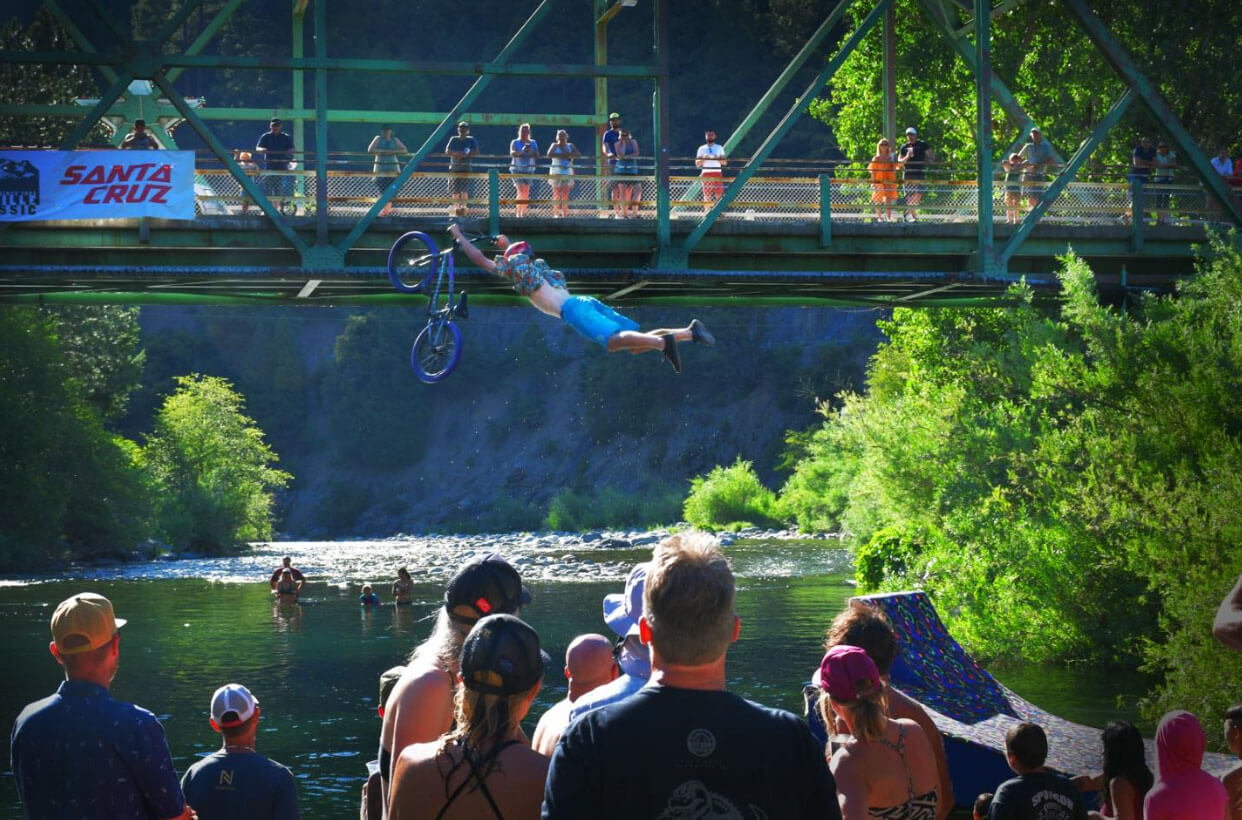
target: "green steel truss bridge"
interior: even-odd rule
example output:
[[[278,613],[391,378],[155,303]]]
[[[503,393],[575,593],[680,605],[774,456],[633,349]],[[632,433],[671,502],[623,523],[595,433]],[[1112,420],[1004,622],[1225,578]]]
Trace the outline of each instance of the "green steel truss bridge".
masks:
[[[609,79],[642,80],[652,84],[651,143],[668,145],[667,0],[594,0],[594,62],[587,64],[527,64],[516,59],[524,42],[548,20],[559,0],[541,0],[489,63],[463,63],[331,57],[325,0],[293,0],[291,56],[238,57],[203,53],[243,0],[228,0],[181,53],[167,53],[166,44],[203,2],[186,1],[150,41],[134,41],[96,0],[79,2],[106,25],[109,42],[91,42],[59,0],[43,0],[77,45],[77,52],[0,52],[4,63],[91,66],[109,84],[98,99],[67,105],[0,103],[0,115],[68,117],[77,123],[59,148],[72,150],[102,121],[118,143],[135,118],[144,117],[162,143],[173,147],[172,126],[187,124],[209,148],[196,161],[197,218],[190,222],[149,219],[0,224],[0,302],[140,303],[287,302],[306,304],[407,303],[409,297],[393,292],[383,271],[388,248],[399,234],[415,227],[440,238],[451,218],[446,174],[436,160],[455,123],[466,114],[474,124],[515,125],[520,122],[596,130],[607,118]],[[1086,140],[1057,158],[1062,164],[1039,203],[1014,224],[1006,224],[990,116],[976,116],[976,166],[933,173],[916,223],[872,222],[869,183],[860,168],[789,165],[770,156],[864,36],[884,38],[885,133],[895,134],[894,0],[883,0],[844,38],[839,29],[854,0],[841,0],[723,144],[734,170],[718,203],[704,205],[693,165],[661,153],[641,172],[638,212],[623,220],[610,213],[603,165],[579,169],[568,218],[554,219],[545,182],[537,183],[527,215],[514,218],[514,190],[504,157],[476,163],[470,182],[468,226],[478,232],[521,234],[568,276],[573,289],[619,300],[747,304],[980,304],[998,301],[1017,278],[1052,293],[1056,257],[1071,248],[1091,262],[1107,299],[1135,289],[1165,289],[1192,269],[1194,249],[1211,225],[1242,225],[1242,210],[1197,144],[1083,0],[1059,0],[1067,15],[1101,51],[1125,88]],[[1086,161],[1131,105],[1143,105],[1159,122],[1194,179],[1166,189],[1172,220],[1154,227],[1132,217],[1128,182],[1078,179]],[[990,66],[990,22],[1022,0],[906,0],[926,14],[974,76],[978,112],[989,112],[994,101],[1026,132],[1036,124]],[[312,129],[315,149],[300,156],[290,201],[271,201],[213,131],[213,121],[265,120],[274,113],[292,123],[297,146]],[[448,112],[331,109],[327,87],[334,71],[460,76],[464,92]],[[290,105],[263,109],[208,107],[177,92],[177,79],[187,68],[290,71],[293,81]],[[329,154],[327,129],[333,121],[432,126],[385,191],[378,193],[366,157]],[[472,107],[491,82],[515,77],[579,77],[594,81],[594,111],[563,114],[476,112]],[[650,9],[654,42],[649,63],[609,64],[607,26],[617,14],[639,12]],[[505,303],[517,300],[503,281],[458,269],[473,300]],[[736,158],[733,151],[769,110],[792,97],[793,101],[750,158]],[[789,87],[805,64],[823,64],[806,89]],[[313,55],[303,47],[307,30],[313,35]]]

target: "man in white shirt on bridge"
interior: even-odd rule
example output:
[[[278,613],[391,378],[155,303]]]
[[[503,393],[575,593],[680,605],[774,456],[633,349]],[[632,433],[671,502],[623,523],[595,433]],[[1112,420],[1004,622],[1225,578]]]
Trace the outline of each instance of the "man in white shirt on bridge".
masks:
[[[726,152],[717,142],[717,133],[708,129],[705,133],[705,144],[699,147],[696,154],[696,166],[701,169],[701,182],[705,213],[710,212],[713,204],[721,198],[724,189],[723,176],[723,166],[727,164]]]

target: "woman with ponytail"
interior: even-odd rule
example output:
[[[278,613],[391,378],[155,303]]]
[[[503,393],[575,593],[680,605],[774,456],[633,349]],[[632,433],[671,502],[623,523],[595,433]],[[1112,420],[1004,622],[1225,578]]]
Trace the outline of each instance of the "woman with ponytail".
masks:
[[[939,777],[931,745],[921,727],[911,719],[889,719],[883,685],[876,665],[863,649],[848,645],[837,645],[828,650],[813,680],[824,690],[818,705],[827,727],[843,724],[849,736],[832,755],[830,764],[835,780],[843,820],[935,820]]]
[[[460,685],[456,691],[454,728],[435,742],[408,745],[396,759],[388,813],[389,820],[449,820],[487,818],[498,820],[538,820],[549,759],[533,751],[520,726],[542,684],[543,660],[536,631],[513,615],[499,614],[481,618],[465,638],[460,657]]]

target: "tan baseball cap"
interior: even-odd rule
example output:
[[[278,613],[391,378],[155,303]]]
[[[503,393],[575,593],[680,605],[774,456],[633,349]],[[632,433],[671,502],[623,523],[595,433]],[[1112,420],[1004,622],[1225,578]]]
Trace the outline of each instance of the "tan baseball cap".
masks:
[[[104,596],[93,593],[80,593],[60,602],[51,618],[51,630],[57,650],[62,656],[84,653],[101,647],[108,642],[127,621],[115,617],[112,603]]]

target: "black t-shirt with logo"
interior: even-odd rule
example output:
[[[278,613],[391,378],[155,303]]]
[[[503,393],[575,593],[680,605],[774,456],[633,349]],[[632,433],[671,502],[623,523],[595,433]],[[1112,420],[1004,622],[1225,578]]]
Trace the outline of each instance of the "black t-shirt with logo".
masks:
[[[990,820],[1087,820],[1088,815],[1080,792],[1067,778],[1051,772],[1037,771],[1021,775],[1004,782],[995,793],[988,816]]]
[[[724,691],[704,691],[650,685],[621,702],[596,709],[570,724],[554,752],[546,784],[542,818],[551,820],[707,817],[841,819],[835,786],[824,757],[803,721],[786,712],[767,708]]]
[[[898,159],[904,161],[905,179],[922,179],[925,175],[925,165],[930,147],[925,141],[916,139],[914,143],[904,143],[899,150]]]

